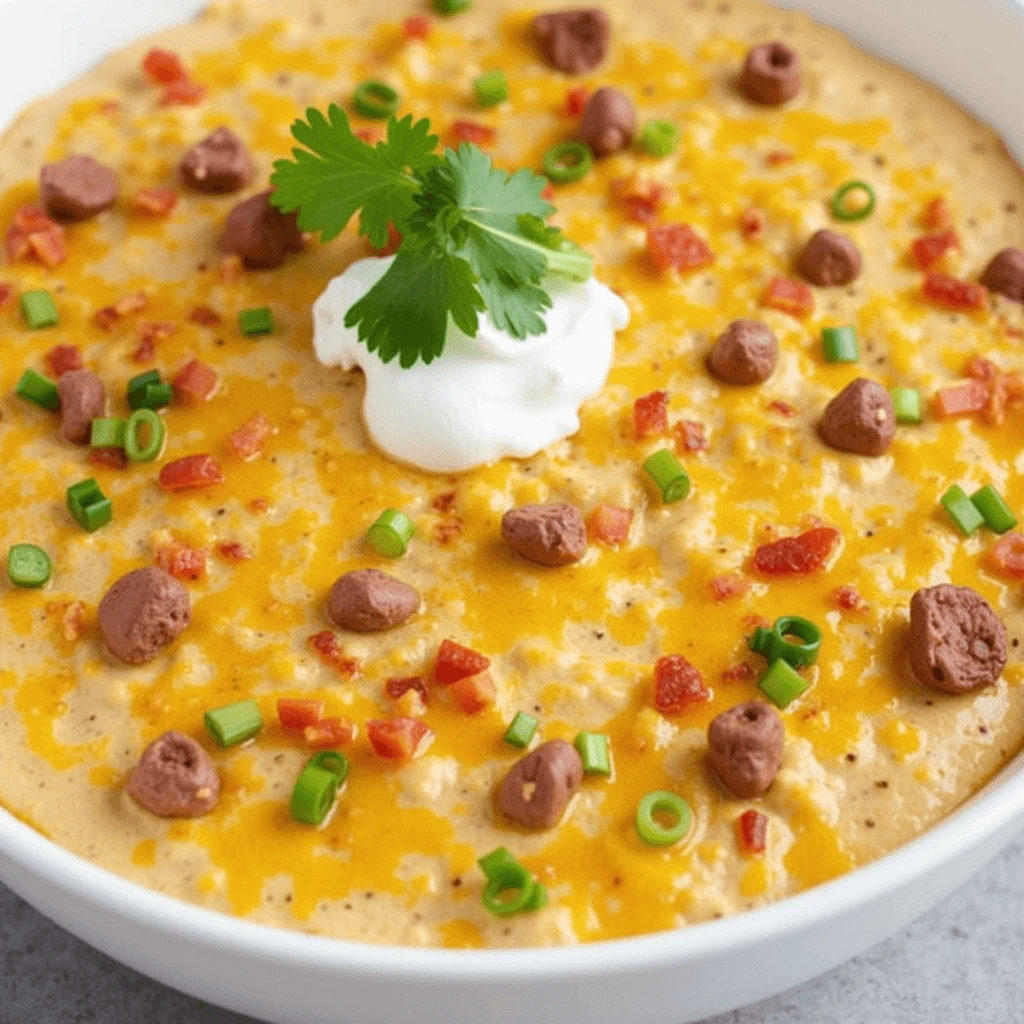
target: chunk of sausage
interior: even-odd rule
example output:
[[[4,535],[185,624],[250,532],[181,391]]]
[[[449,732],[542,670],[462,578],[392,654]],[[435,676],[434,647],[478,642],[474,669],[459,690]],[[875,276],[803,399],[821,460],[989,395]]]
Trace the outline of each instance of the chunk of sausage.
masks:
[[[93,372],[85,369],[64,372],[60,377],[57,384],[62,418],[62,436],[66,441],[79,444],[89,443],[92,420],[103,416],[105,411],[105,390],[102,380]]]
[[[773,707],[762,701],[755,700],[738,705],[716,717],[708,728],[709,762],[727,790],[738,799],[749,799],[761,795],[770,787],[780,767],[785,739],[785,730],[781,719]]]
[[[190,594],[181,583],[158,567],[147,567],[129,573],[116,581],[101,600],[98,610],[99,628],[107,647],[114,656],[127,664],[142,664],[153,659],[161,649],[180,635],[191,622]]]
[[[198,191],[209,193],[234,193],[249,184],[256,170],[244,142],[235,133],[225,127],[221,127],[189,150],[181,161],[179,170],[182,180],[190,187]]]
[[[820,287],[844,286],[853,282],[861,273],[862,259],[859,249],[848,237],[824,228],[814,234],[800,254],[797,260],[797,270],[809,282]]]
[[[890,393],[874,381],[858,377],[831,400],[818,424],[818,434],[826,444],[839,451],[873,457],[885,454],[894,439],[896,428],[895,410]]]
[[[273,190],[266,190],[238,204],[228,217],[220,243],[221,251],[240,256],[246,265],[255,269],[273,269],[280,266],[289,254],[301,251],[303,247],[302,237],[298,227],[296,213],[284,214],[268,201]]]
[[[942,584],[919,590],[911,600],[910,611],[911,663],[916,677],[922,684],[951,694],[961,694],[995,683],[1007,663],[1007,637],[1004,625],[985,599],[971,588]]]
[[[631,100],[619,90],[609,87],[603,87],[595,92],[588,102],[581,119],[578,131],[580,139],[587,144],[598,157],[607,156],[630,146],[636,131],[637,115]]]
[[[747,99],[756,104],[771,106],[780,105],[796,97],[801,90],[801,61],[798,53],[782,41],[772,41],[753,47],[747,56],[740,80],[740,88]]]
[[[982,284],[990,290],[1017,302],[1024,302],[1024,251],[1018,248],[1010,247],[999,252],[991,261],[980,279]]]
[[[579,561],[585,553],[587,545],[586,527],[581,512],[575,506],[567,504],[529,505],[507,511],[502,522],[502,536],[510,548],[522,557],[537,564],[549,567],[563,566]]]
[[[528,828],[547,829],[556,825],[561,819],[570,800],[581,786],[584,773],[582,761],[575,747],[560,738],[543,744],[514,765],[504,780],[498,795],[498,806],[507,817]]]
[[[116,201],[119,189],[117,176],[112,170],[86,155],[75,154],[57,163],[43,165],[40,175],[40,191],[42,204],[51,216],[58,219],[74,221],[87,219],[111,207]]]
[[[400,625],[413,616],[420,606],[420,595],[412,586],[373,568],[344,574],[333,585],[328,601],[328,613],[332,621],[341,628],[364,633],[384,631]]]
[[[168,731],[148,746],[126,784],[126,792],[151,813],[162,817],[179,818],[195,818],[207,814],[217,803],[220,791],[220,780],[214,764],[204,749],[194,740],[176,731]]]
[[[547,62],[555,68],[567,74],[576,75],[591,71],[603,62],[608,52],[611,30],[607,14],[601,9],[584,9],[548,13],[537,16],[533,22],[533,34],[539,49]]]
[[[758,384],[768,379],[774,369],[778,352],[778,343],[773,331],[765,324],[757,320],[741,319],[733,322],[717,340],[707,359],[707,366],[712,375],[726,384],[742,386]]]

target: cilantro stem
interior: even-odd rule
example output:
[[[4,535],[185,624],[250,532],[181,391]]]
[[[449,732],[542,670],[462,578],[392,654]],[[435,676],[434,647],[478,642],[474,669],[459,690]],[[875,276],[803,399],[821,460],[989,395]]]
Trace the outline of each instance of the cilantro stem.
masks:
[[[593,274],[593,257],[567,239],[562,239],[564,248],[556,249],[550,248],[522,236],[503,231],[467,215],[465,220],[478,228],[504,240],[509,243],[542,255],[547,263],[547,273],[562,276],[580,283],[587,281]]]

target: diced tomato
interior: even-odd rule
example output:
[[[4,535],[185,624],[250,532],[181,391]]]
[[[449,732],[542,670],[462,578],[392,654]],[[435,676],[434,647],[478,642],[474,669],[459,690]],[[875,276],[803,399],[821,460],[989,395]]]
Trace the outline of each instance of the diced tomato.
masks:
[[[156,554],[156,564],[166,572],[178,580],[194,582],[205,577],[207,570],[206,551],[175,541],[157,547]]]
[[[571,118],[578,118],[582,116],[590,97],[590,93],[586,86],[581,86],[571,90],[566,94],[565,105],[566,115]]]
[[[780,400],[775,400],[769,403],[768,408],[771,411],[787,418],[795,416],[797,411],[795,407],[790,404]]]
[[[193,323],[204,326],[215,326],[220,324],[222,320],[221,315],[215,310],[208,306],[201,305],[193,308],[188,315],[188,319]]]
[[[664,391],[656,391],[635,400],[633,413],[634,425],[634,436],[638,439],[662,435],[668,431],[667,404],[668,394]]]
[[[970,415],[983,411],[988,407],[990,396],[989,386],[984,382],[972,379],[940,390],[936,393],[933,403],[933,414],[941,420],[959,416]]]
[[[798,318],[804,318],[815,310],[815,301],[813,292],[808,285],[781,275],[776,275],[771,280],[762,301],[764,306],[782,311]]]
[[[706,436],[704,426],[699,422],[688,420],[680,420],[675,426],[674,431],[677,443],[683,450],[689,453],[699,453],[709,450],[710,444]]]
[[[15,292],[14,288],[0,281],[0,308],[2,308],[10,302],[14,298]]]
[[[300,730],[320,722],[324,713],[325,705],[323,701],[310,699],[282,698],[277,701],[277,711],[279,722],[284,729],[293,729]]]
[[[225,562],[236,564],[251,559],[252,555],[244,545],[237,541],[228,541],[220,543],[217,547],[217,554]]]
[[[1009,533],[1002,537],[990,550],[988,554],[988,560],[993,569],[1001,574],[1014,579],[1024,579],[1024,535],[1017,533]]]
[[[951,228],[953,222],[950,207],[944,197],[937,197],[928,204],[922,214],[922,224],[928,231],[936,231]]]
[[[431,503],[432,509],[440,514],[445,515],[452,513],[456,507],[458,495],[456,491],[449,491],[436,496]]]
[[[362,141],[373,146],[384,140],[384,134],[380,129],[367,127],[355,130],[354,134]]]
[[[325,664],[348,676],[358,676],[361,667],[358,659],[346,656],[335,634],[328,629],[308,637],[308,642],[310,646],[318,655]]]
[[[374,253],[378,256],[387,256],[396,255],[403,242],[403,236],[390,221],[388,227],[388,241],[385,246],[379,249],[374,248]]]
[[[32,206],[24,206],[17,211],[6,237],[6,254],[9,262],[14,262],[34,256],[46,266],[52,268],[64,262],[67,256],[63,228],[37,208]]]
[[[634,516],[633,510],[606,504],[600,504],[591,513],[586,522],[587,532],[591,540],[611,546],[619,546],[627,541]]]
[[[146,337],[140,343],[134,351],[132,355],[133,360],[140,364],[145,364],[151,361],[155,358],[155,339],[152,337]]]
[[[654,705],[659,712],[667,716],[677,715],[691,707],[708,702],[711,698],[711,693],[699,671],[682,655],[671,655],[659,659],[654,668]]]
[[[860,612],[866,610],[868,606],[867,602],[853,585],[842,585],[834,591],[832,597],[834,603],[840,610],[850,612]]]
[[[229,441],[238,456],[244,460],[249,460],[259,455],[262,451],[264,443],[271,434],[273,429],[269,419],[263,412],[256,414],[240,427],[229,435]]]
[[[253,514],[262,515],[266,514],[270,508],[270,501],[265,497],[255,497],[248,504],[248,508]]]
[[[968,362],[965,368],[966,375],[971,378],[982,381],[989,382],[995,379],[999,373],[997,366],[990,360],[977,356],[973,356]]]
[[[207,94],[206,87],[196,82],[189,80],[173,82],[165,87],[160,103],[164,106],[175,105],[185,105],[194,106],[200,104]]]
[[[795,160],[795,155],[791,152],[783,150],[773,150],[767,154],[766,161],[768,165],[773,167],[782,166],[790,163]]]
[[[470,143],[481,147],[491,145],[497,140],[497,130],[489,126],[466,120],[458,120],[453,123],[451,131],[454,140],[458,143]]]
[[[159,475],[159,483],[164,490],[172,492],[209,486],[223,483],[225,478],[219,462],[211,454],[198,454],[179,459],[165,465]]]
[[[187,80],[189,76],[188,72],[181,58],[177,53],[162,49],[154,48],[149,51],[142,60],[142,69],[154,82],[165,85],[175,82]]]
[[[920,237],[912,243],[911,254],[914,262],[921,270],[929,270],[945,256],[947,252],[959,250],[961,246],[960,240],[955,230],[947,229],[930,233]]]
[[[323,719],[315,724],[306,726],[302,731],[305,744],[312,749],[325,749],[348,745],[355,739],[357,732],[355,724],[347,718],[339,717]]]
[[[764,853],[767,848],[767,835],[769,820],[763,813],[753,809],[749,809],[740,816],[736,822],[737,839],[740,850],[745,856],[754,856]]]
[[[396,678],[388,679],[385,685],[385,695],[392,700],[399,700],[410,690],[416,692],[424,704],[429,703],[429,690],[423,678],[419,676]]]
[[[750,666],[743,662],[732,666],[723,671],[722,676],[723,681],[732,682],[739,682],[754,678],[754,673]]]
[[[759,573],[770,576],[785,576],[809,574],[823,569],[840,543],[841,533],[832,527],[817,527],[795,537],[787,537],[759,547],[753,559],[753,568]]]
[[[758,239],[762,236],[766,225],[766,219],[764,214],[761,210],[754,208],[748,208],[740,217],[740,230],[743,237],[749,241]]]
[[[132,199],[133,210],[137,213],[150,216],[163,217],[169,215],[175,208],[179,201],[179,194],[172,189],[164,187],[154,187],[137,190]]]
[[[670,187],[649,176],[635,173],[627,177],[616,179],[612,182],[611,189],[614,196],[626,206],[627,216],[636,223],[649,223],[655,219],[660,209],[673,194]]]
[[[473,715],[481,712],[495,703],[497,698],[497,692],[495,684],[489,671],[484,671],[479,674],[463,678],[451,684],[449,692],[461,711],[468,715]]]
[[[548,184],[543,187],[540,194],[543,199],[549,203],[553,202],[555,195],[555,191],[553,186],[549,181]]]
[[[375,753],[382,759],[399,762],[412,760],[424,751],[433,734],[424,723],[414,718],[398,717],[389,720],[370,720],[366,724],[368,738]]]
[[[180,369],[173,379],[173,386],[175,395],[179,395],[187,402],[192,402],[196,403],[208,401],[216,392],[218,384],[218,375],[214,369],[194,357]]]
[[[434,680],[441,685],[450,685],[460,680],[486,671],[490,666],[490,659],[483,655],[446,638],[440,645],[434,667]]]
[[[55,231],[32,232],[28,237],[28,241],[31,251],[42,264],[49,268],[53,268],[63,263],[68,258],[63,234]]]
[[[90,464],[116,470],[125,470],[128,466],[128,460],[127,456],[122,448],[93,448],[89,458]]]
[[[61,344],[52,348],[44,355],[49,374],[54,379],[59,379],[62,374],[66,372],[79,370],[83,368],[83,362],[81,354],[77,346]]]
[[[978,283],[965,281],[931,270],[926,276],[922,288],[922,294],[924,298],[941,307],[953,311],[975,311],[984,309],[987,305],[988,293],[986,287]]]
[[[415,15],[407,17],[403,23],[403,30],[407,39],[413,39],[422,40],[429,37],[431,30],[431,22],[426,16],[420,15]]]
[[[464,529],[464,524],[462,520],[457,518],[452,518],[440,523],[435,524],[433,531],[434,539],[443,546],[450,545],[457,537],[461,535]]]
[[[647,248],[654,265],[661,271],[672,269],[682,272],[690,272],[711,266],[715,261],[715,255],[706,242],[687,224],[673,223],[648,229],[647,238]]]
[[[139,363],[147,363],[154,358],[156,344],[175,333],[176,327],[175,323],[143,321],[137,325],[137,335],[139,339],[139,345],[133,353],[133,360]]]
[[[107,306],[98,310],[92,315],[91,320],[94,326],[104,331],[111,331],[120,319],[120,315],[114,306]]]
[[[736,573],[731,573],[712,578],[709,582],[709,589],[713,598],[717,601],[723,601],[741,596],[751,589],[753,582],[748,578]]]

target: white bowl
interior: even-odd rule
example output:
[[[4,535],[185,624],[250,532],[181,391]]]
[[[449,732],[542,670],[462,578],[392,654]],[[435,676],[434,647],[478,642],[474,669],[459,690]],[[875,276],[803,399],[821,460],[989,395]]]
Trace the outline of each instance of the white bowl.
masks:
[[[280,1024],[524,1024],[556,1020],[563,1024],[617,1024],[636,1019],[648,1024],[683,1024],[770,996],[839,964],[899,929],[950,893],[1005,846],[1024,824],[1024,755],[958,812],[916,841],[871,866],[767,908],[718,922],[649,937],[574,948],[513,951],[440,951],[368,946],[274,930],[206,911],[150,892],[78,859],[0,810],[0,880],[61,926],[123,963],[195,996]],[[933,81],[996,128],[1014,152],[1024,154],[1024,118],[1018,100],[1024,80],[1024,9],[1010,0],[792,0],[781,5],[802,10],[844,31],[866,48]],[[74,78],[103,54],[139,36],[191,17],[203,4],[195,0],[0,0],[0,124],[4,124],[29,100]]]

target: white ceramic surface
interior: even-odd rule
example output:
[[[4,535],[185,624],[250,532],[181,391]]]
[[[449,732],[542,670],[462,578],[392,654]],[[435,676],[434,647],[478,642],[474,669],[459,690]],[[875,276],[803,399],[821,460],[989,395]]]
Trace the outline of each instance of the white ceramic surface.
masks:
[[[41,912],[116,959],[190,994],[280,1024],[578,1024],[682,1024],[743,1005],[802,982],[869,947],[938,902],[1002,848],[1024,824],[1024,756],[962,810],[925,836],[872,866],[774,906],[731,919],[645,938],[572,949],[455,952],[373,947],[275,931],[191,907],[129,884],[57,848],[11,817],[0,811],[0,878]],[[1014,0],[791,0],[783,5],[802,10],[843,30],[867,48],[931,79],[996,127],[1018,155],[1024,152],[1024,116],[1018,100],[1024,84],[1024,9]],[[105,52],[145,33],[188,18],[203,5],[197,0],[0,0],[0,124],[5,124],[26,101],[75,77]]]

